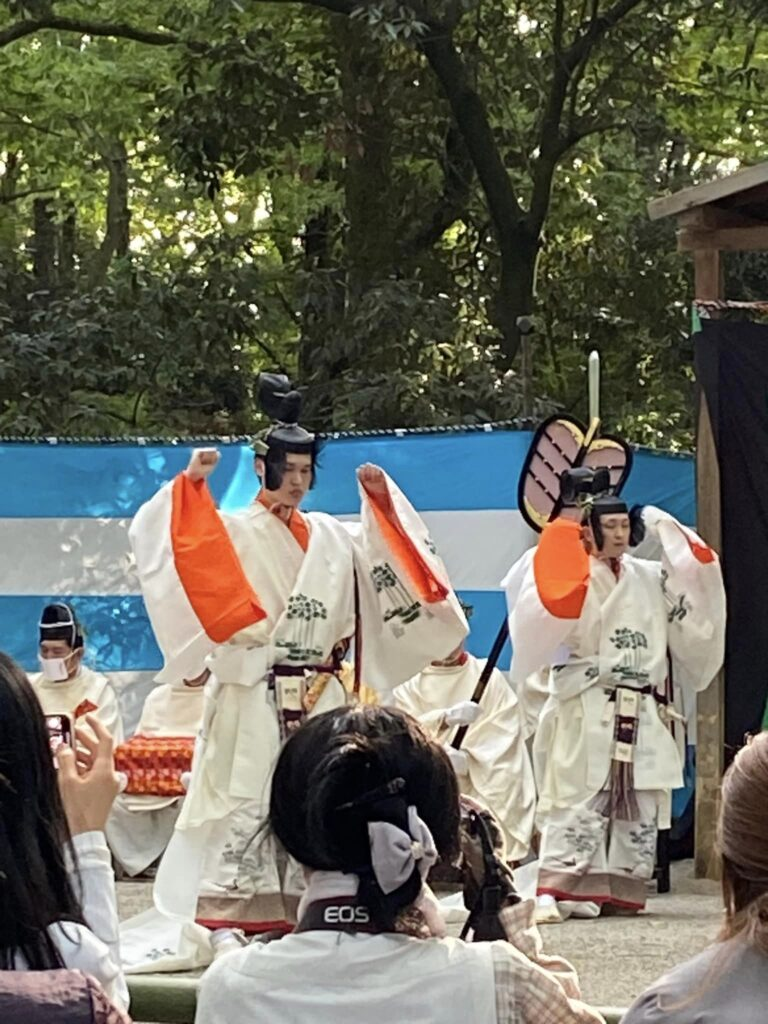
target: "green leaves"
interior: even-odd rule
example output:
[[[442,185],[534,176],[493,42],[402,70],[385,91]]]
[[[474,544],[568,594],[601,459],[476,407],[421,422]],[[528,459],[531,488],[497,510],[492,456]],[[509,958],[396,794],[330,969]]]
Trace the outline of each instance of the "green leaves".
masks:
[[[560,406],[585,415],[584,366],[590,347],[603,352],[605,421],[639,443],[684,447],[692,443],[691,349],[688,340],[690,265],[676,253],[673,225],[648,223],[646,199],[762,157],[768,66],[763,44],[764,17],[751,0],[671,0],[639,3],[603,32],[583,3],[477,4],[470,0],[377,0],[356,5],[349,18],[306,4],[192,0],[182,5],[57,0],[56,15],[80,22],[129,23],[131,38],[46,29],[0,47],[0,333],[0,430],[16,433],[241,432],[259,421],[250,384],[257,369],[281,367],[302,378],[314,426],[343,429],[479,422],[521,415],[524,390],[509,342],[516,315],[531,308],[529,281],[537,264],[532,370],[533,416]],[[492,143],[482,159],[472,141],[473,116],[460,125],[428,48],[452,44],[464,80],[459,101],[487,119]],[[765,298],[762,256],[729,260],[729,294]],[[0,42],[20,20],[46,13],[28,0],[0,13]],[[503,201],[490,202],[488,168],[498,157]],[[107,243],[129,220],[129,251]],[[113,173],[117,144],[126,146],[125,176]],[[569,77],[559,101],[560,73],[568,60]],[[617,9],[601,0],[597,14]]]
[[[398,3],[397,0],[382,0],[382,2],[361,4],[352,11],[351,18],[365,24],[373,38],[388,43],[401,41],[407,43],[416,41],[429,31],[429,26],[419,19],[410,5]]]

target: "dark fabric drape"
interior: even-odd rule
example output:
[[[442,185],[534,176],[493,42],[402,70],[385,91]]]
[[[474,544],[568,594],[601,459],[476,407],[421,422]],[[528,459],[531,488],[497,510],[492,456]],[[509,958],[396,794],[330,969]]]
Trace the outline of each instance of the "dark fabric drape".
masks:
[[[726,690],[725,742],[731,748],[741,746],[745,732],[754,732],[760,728],[768,690],[768,326],[753,323],[705,320],[695,338],[695,371],[707,401],[718,457],[720,473],[722,529],[722,558],[728,605],[725,670]]]

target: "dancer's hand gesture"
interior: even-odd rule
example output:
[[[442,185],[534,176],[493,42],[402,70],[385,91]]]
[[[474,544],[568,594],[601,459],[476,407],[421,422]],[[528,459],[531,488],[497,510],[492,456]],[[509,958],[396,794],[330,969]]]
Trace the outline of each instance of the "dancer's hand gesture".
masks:
[[[203,449],[195,449],[192,454],[186,473],[190,480],[194,482],[208,477],[213,471],[218,463],[220,458],[220,454],[216,448],[205,448]]]

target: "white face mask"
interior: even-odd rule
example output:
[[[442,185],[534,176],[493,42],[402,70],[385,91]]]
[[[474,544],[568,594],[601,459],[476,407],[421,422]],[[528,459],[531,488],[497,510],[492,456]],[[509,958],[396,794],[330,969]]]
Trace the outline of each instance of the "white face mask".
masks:
[[[61,682],[67,680],[69,676],[69,667],[68,663],[74,655],[74,653],[64,658],[45,658],[39,655],[38,657],[44,677],[49,680]]]

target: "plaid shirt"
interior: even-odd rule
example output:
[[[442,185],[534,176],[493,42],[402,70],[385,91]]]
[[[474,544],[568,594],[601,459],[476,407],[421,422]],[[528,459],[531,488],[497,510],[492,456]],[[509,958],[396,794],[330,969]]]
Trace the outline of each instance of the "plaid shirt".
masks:
[[[604,1024],[602,1015],[581,1002],[577,975],[573,967],[565,960],[543,955],[541,939],[534,921],[535,901],[529,900],[503,910],[499,916],[509,941],[492,943],[492,950],[496,995],[496,1024]]]
[[[45,971],[0,971],[0,1020],[5,1024],[87,1024],[130,1024],[129,1018],[109,1001],[98,981],[81,971],[64,969]]]

